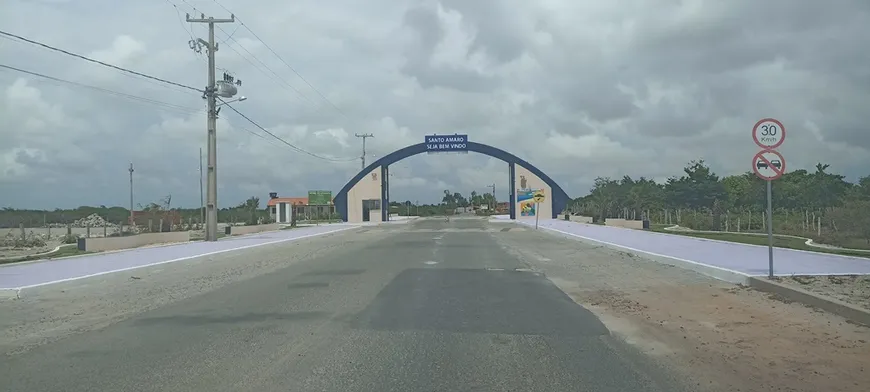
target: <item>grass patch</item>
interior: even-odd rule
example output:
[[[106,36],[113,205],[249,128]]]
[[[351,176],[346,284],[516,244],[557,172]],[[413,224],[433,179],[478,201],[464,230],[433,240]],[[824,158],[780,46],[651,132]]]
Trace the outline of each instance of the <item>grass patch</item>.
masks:
[[[6,259],[0,260],[0,264],[16,263],[17,262],[38,260],[47,259],[55,259],[65,257],[87,254],[91,252],[80,251],[76,245],[66,245],[61,247],[56,251],[51,253],[40,255],[24,256],[17,258]]]

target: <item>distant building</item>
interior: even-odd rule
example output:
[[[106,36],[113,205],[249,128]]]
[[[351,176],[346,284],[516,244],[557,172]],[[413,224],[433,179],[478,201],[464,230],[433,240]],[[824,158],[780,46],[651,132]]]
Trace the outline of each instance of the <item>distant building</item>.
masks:
[[[272,192],[267,203],[270,218],[277,223],[284,223],[288,224],[292,222],[294,212],[297,220],[319,220],[328,219],[335,215],[335,209],[334,205],[326,205],[310,206],[308,197],[278,197],[277,192]]]
[[[269,215],[272,220],[278,223],[291,223],[292,218],[292,209],[307,206],[308,204],[308,197],[278,197],[276,192],[270,193],[270,198],[267,203],[267,207],[269,211]]]

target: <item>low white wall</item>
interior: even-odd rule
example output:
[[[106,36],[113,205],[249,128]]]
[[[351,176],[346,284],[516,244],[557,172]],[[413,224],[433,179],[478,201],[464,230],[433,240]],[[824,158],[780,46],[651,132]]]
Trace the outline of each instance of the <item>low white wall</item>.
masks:
[[[225,230],[226,235],[239,235],[250,234],[269,231],[275,231],[280,229],[280,225],[277,223],[270,224],[257,225],[235,226],[228,226]]]
[[[78,249],[89,252],[107,251],[134,248],[147,245],[169,243],[190,242],[190,231],[179,231],[177,232],[149,233],[118,237],[104,237],[82,238],[78,238]]]
[[[643,229],[643,221],[637,220],[629,220],[617,218],[609,218],[605,219],[605,226],[611,226],[627,228],[636,229]]]
[[[576,215],[573,215],[569,216],[569,221],[581,223],[593,224],[593,218],[588,216]]]

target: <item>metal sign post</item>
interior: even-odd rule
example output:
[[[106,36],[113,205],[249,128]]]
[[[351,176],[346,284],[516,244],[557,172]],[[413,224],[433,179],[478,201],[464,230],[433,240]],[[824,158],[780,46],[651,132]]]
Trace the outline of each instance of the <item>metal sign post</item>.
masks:
[[[538,192],[534,194],[533,199],[535,202],[535,215],[536,219],[535,222],[535,226],[536,230],[538,230],[539,224],[540,208],[539,210],[540,203],[544,201],[545,200],[545,196],[542,192]]]
[[[767,215],[766,217],[767,221],[768,239],[768,262],[769,272],[768,277],[772,279],[774,277],[773,254],[773,246],[772,217],[772,181],[768,180],[766,183],[767,211]]]
[[[766,221],[768,240],[768,263],[769,271],[768,276],[771,280],[774,276],[772,214],[772,181],[781,178],[785,171],[786,163],[784,158],[775,148],[783,144],[785,137],[785,129],[781,122],[770,117],[757,122],[753,128],[752,133],[753,139],[756,144],[764,149],[754,156],[752,162],[752,171],[760,178],[766,181],[766,206],[767,211]]]

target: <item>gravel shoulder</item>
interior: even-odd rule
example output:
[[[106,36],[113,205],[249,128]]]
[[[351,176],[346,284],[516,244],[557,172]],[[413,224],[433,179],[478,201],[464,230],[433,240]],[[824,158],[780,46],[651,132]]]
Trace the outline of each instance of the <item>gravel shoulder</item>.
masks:
[[[575,301],[593,311],[615,335],[695,382],[698,391],[863,391],[870,381],[870,329],[849,323],[843,318],[795,303],[783,303],[764,293],[736,286],[681,269],[595,244],[514,226],[512,230],[494,235],[503,247],[546,275]]]
[[[870,311],[870,275],[849,275],[847,276],[794,276],[777,278],[778,282],[805,290],[821,296],[833,298],[849,304],[857,306]]]
[[[0,354],[15,355],[74,334],[102,328],[139,313],[158,308],[183,299],[209,292],[232,283],[262,275],[297,263],[310,261],[326,253],[350,254],[365,247],[367,241],[376,240],[375,236],[387,236],[387,232],[352,235],[359,230],[348,230],[315,237],[219,254],[63,283],[29,289],[21,299],[8,298],[0,299]]]

